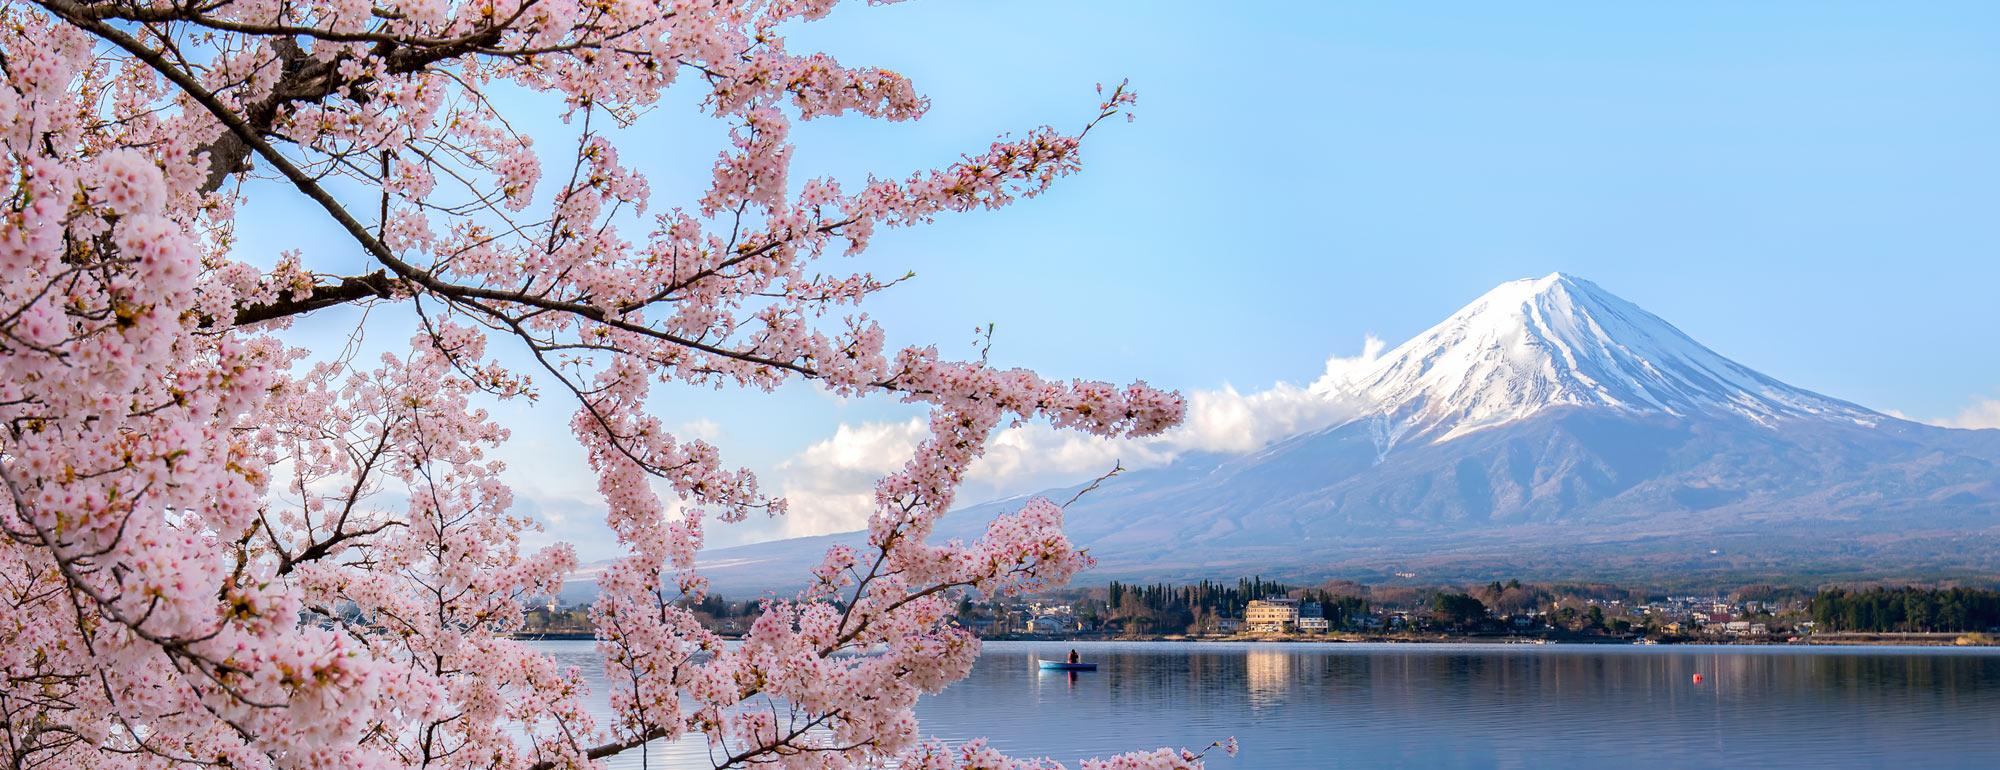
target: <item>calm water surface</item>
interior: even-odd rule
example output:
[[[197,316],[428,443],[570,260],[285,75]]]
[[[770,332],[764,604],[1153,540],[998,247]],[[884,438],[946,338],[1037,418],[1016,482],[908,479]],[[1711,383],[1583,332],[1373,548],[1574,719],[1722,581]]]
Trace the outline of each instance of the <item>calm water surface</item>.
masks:
[[[1243,746],[1239,757],[1212,762],[1218,770],[1294,768],[1734,768],[1766,766],[1845,768],[2000,768],[2000,650],[1933,648],[1807,648],[1685,646],[1105,643],[991,642],[966,681],[918,706],[926,733],[954,741],[983,736],[1010,754],[1075,759],[1164,745],[1198,747],[1233,734]],[[705,743],[697,738],[649,750],[650,768],[709,768]],[[601,671],[589,642],[547,642],[544,649],[590,673]],[[1072,646],[1101,669],[1072,676],[1035,670],[1036,659],[1061,659]],[[634,756],[613,767],[639,767]]]

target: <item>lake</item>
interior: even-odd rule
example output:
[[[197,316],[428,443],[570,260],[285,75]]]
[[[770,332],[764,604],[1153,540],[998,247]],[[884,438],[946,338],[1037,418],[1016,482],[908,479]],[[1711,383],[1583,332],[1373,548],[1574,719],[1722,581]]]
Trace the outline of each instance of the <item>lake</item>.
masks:
[[[1738,768],[1770,765],[1911,770],[2000,767],[2000,648],[1204,643],[1075,643],[989,642],[968,680],[918,706],[925,733],[953,741],[982,736],[1014,756],[1050,756],[1066,762],[1137,748],[1201,745],[1234,735],[1242,746],[1237,759],[1214,755],[1217,770],[1336,767],[1371,768]],[[705,743],[698,738],[650,750],[652,768],[709,768]],[[590,642],[538,642],[539,647],[593,675],[601,671]],[[1072,676],[1035,670],[1035,659],[1061,659],[1072,646],[1101,669]],[[613,767],[638,767],[637,756],[615,760]]]

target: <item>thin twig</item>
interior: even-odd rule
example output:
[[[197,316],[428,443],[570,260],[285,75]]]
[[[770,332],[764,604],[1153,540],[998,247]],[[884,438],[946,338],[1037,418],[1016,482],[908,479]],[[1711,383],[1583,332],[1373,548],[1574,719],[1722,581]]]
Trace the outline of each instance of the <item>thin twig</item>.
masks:
[[[1085,495],[1097,489],[1101,484],[1125,470],[1122,465],[1122,461],[1115,461],[1113,469],[1095,479],[1061,505],[1065,509]]]

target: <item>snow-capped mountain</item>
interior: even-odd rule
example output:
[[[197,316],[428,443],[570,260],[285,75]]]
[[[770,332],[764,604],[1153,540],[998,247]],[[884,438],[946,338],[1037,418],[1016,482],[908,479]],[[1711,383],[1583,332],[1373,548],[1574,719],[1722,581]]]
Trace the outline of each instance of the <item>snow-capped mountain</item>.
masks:
[[[1439,443],[1476,431],[1515,422],[1556,407],[1601,408],[1635,414],[1656,413],[1678,416],[1725,413],[1767,424],[1790,418],[1816,417],[1872,426],[1884,417],[1870,410],[1787,385],[1718,355],[1658,317],[1582,279],[1557,273],[1545,277],[1505,282],[1345,380],[1316,386],[1328,396],[1355,399],[1386,446],[1415,437]]]
[[[1300,579],[1339,575],[1380,579],[1416,572],[1424,579],[1524,577],[1583,579],[1671,579],[2000,574],[2000,430],[1957,430],[1912,423],[1781,382],[1711,351],[1665,321],[1587,281],[1559,274],[1502,284],[1436,325],[1346,376],[1322,379],[1314,392],[1349,403],[1354,420],[1282,439],[1248,454],[1184,456],[1170,465],[1120,475],[1067,509],[1068,530],[1100,560],[1095,579],[1163,579],[1258,574]],[[736,565],[711,574],[723,589],[753,587],[810,560],[839,535],[728,549],[708,561]],[[955,511],[939,528],[944,537],[973,537],[1007,502]],[[1048,498],[1067,500],[1074,490],[1051,490]]]

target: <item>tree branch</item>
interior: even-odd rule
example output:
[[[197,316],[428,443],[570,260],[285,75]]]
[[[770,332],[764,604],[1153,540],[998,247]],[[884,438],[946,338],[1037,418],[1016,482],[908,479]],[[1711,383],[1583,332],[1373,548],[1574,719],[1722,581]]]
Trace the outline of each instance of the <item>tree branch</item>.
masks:
[[[343,277],[338,284],[316,284],[307,295],[300,296],[290,291],[281,293],[279,299],[266,303],[248,305],[238,309],[231,325],[242,326],[307,313],[316,310],[372,297],[387,299],[393,297],[397,281],[389,277],[386,271],[380,270],[366,275]],[[203,324],[210,327],[217,325],[212,321]]]

